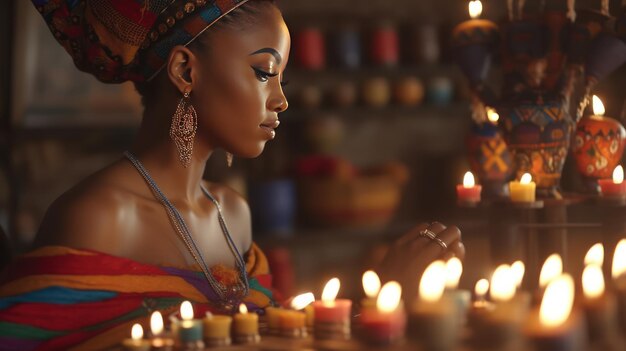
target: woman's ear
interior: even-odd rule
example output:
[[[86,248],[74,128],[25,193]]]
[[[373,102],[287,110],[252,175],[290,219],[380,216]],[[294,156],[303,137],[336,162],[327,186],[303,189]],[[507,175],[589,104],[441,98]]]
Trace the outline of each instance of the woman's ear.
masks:
[[[191,50],[183,46],[176,46],[171,50],[166,68],[168,76],[173,85],[176,87],[181,94],[187,91],[193,90],[193,78],[194,76],[192,70],[194,69],[196,60],[195,56]]]

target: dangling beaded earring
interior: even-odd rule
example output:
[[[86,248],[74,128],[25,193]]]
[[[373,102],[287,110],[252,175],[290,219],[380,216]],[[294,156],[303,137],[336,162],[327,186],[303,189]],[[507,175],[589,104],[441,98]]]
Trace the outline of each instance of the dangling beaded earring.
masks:
[[[227,166],[230,168],[232,166],[233,160],[233,154],[228,152],[226,152],[226,156]]]
[[[179,159],[181,163],[185,168],[189,166],[191,159],[194,139],[197,128],[197,114],[189,99],[190,93],[190,88],[186,87],[183,96],[179,102],[176,111],[173,116],[170,131],[170,137],[175,142],[179,155]]]

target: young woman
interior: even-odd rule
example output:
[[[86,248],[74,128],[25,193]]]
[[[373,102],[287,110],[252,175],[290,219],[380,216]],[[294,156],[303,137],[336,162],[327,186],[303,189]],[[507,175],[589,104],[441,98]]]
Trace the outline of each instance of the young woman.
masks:
[[[282,89],[282,77],[289,58],[290,36],[278,7],[270,0],[79,1],[33,0],[57,39],[66,49],[79,68],[110,84],[132,80],[142,95],[145,112],[135,143],[118,161],[84,180],[57,200],[48,210],[36,240],[36,249],[10,267],[0,289],[0,345],[13,345],[13,349],[62,348],[74,345],[98,349],[118,342],[137,320],[145,321],[152,309],[170,313],[185,299],[194,301],[197,308],[228,314],[242,302],[257,312],[272,303],[268,265],[261,251],[252,242],[249,208],[242,197],[225,187],[202,180],[207,160],[218,147],[238,157],[257,157],[275,136],[280,114],[289,106]],[[412,291],[424,266],[440,257],[465,254],[458,229],[436,224],[418,226],[392,246],[379,271],[385,279],[398,279]]]

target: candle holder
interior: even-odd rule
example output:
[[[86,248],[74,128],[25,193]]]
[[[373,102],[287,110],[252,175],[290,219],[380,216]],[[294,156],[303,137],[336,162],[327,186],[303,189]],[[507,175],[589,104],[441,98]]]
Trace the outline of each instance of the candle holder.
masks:
[[[313,331],[315,339],[324,340],[349,340],[351,337],[351,327],[349,321],[337,322],[324,322],[316,320],[314,324]]]
[[[207,348],[213,348],[230,346],[232,343],[232,339],[229,337],[205,337],[204,339],[204,343]]]
[[[251,344],[257,344],[261,341],[261,337],[258,333],[256,334],[239,334],[234,336],[234,342],[237,344],[244,344],[242,345]]]

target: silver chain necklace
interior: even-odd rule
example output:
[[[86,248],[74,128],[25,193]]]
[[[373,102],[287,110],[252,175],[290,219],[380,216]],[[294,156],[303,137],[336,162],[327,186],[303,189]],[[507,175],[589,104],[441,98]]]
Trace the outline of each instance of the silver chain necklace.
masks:
[[[131,152],[125,150],[124,155],[133,165],[142,176],[151,189],[156,198],[163,204],[177,233],[186,246],[193,257],[200,267],[208,283],[219,296],[222,303],[221,308],[227,312],[231,312],[239,305],[241,301],[249,292],[249,283],[244,259],[239,252],[230,235],[222,212],[222,208],[220,204],[205,187],[201,185],[202,192],[213,202],[217,209],[219,223],[225,238],[230,249],[235,258],[240,278],[236,286],[226,287],[214,278],[206,262],[181,214],[163,193],[142,164]]]

